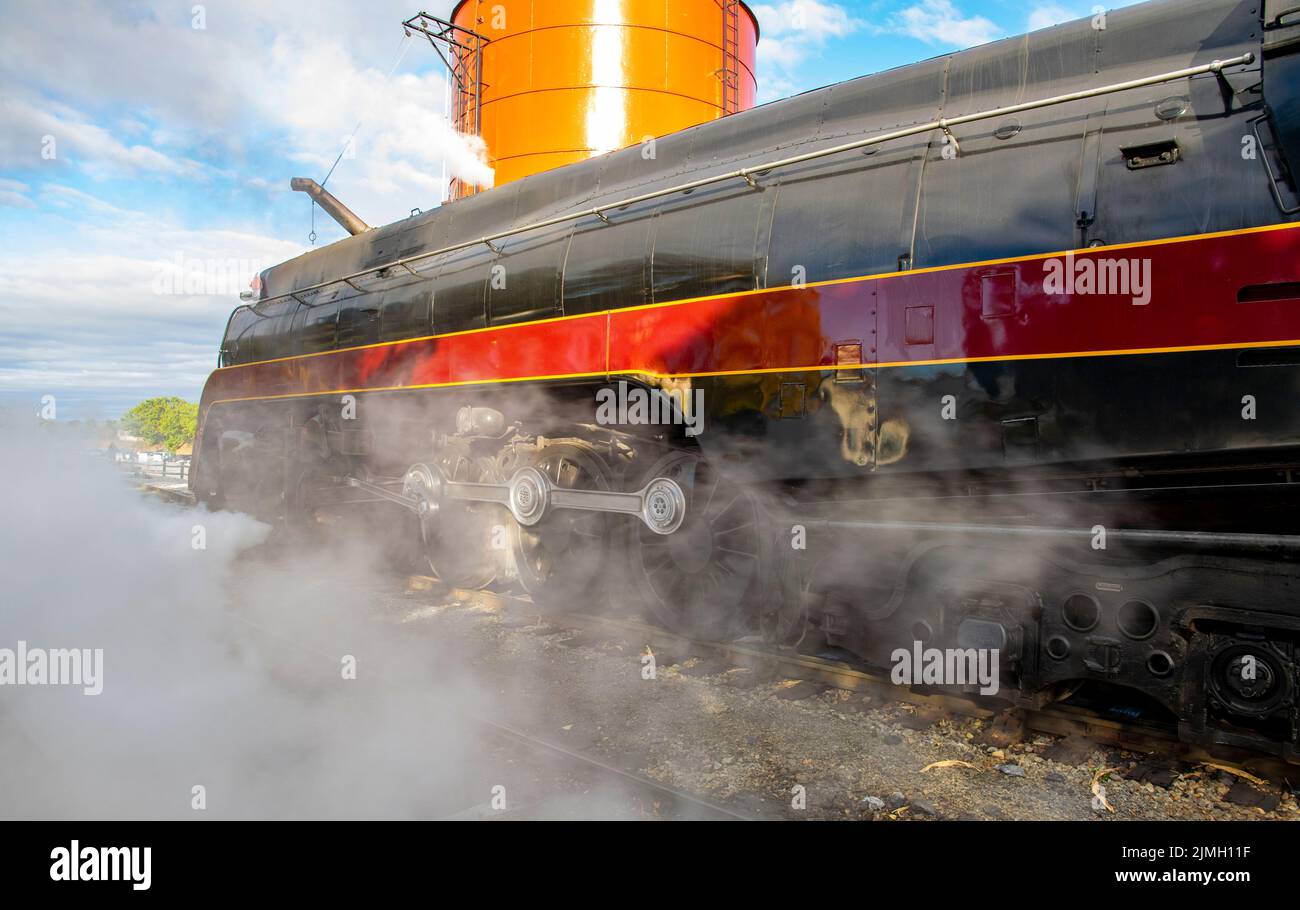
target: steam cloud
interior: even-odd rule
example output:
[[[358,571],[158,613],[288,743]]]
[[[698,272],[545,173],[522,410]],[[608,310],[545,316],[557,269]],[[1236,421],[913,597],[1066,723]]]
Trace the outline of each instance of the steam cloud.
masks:
[[[458,786],[477,745],[461,712],[475,703],[475,688],[449,648],[436,649],[426,637],[376,619],[371,600],[379,579],[380,553],[354,541],[277,560],[264,559],[270,528],[242,515],[183,509],[143,498],[122,481],[115,467],[47,434],[0,417],[0,465],[12,481],[0,527],[5,594],[0,611],[0,648],[103,648],[104,693],[88,697],[76,686],[0,686],[0,818],[431,817],[462,811],[470,801]],[[357,658],[357,680],[342,680],[341,661],[346,653]],[[207,810],[197,813],[191,805],[195,785],[206,789]],[[205,549],[194,549],[195,525],[203,528]]]

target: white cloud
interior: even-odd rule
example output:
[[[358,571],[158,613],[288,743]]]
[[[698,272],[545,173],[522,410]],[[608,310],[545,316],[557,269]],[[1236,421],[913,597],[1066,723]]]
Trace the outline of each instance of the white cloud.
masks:
[[[1057,4],[1047,4],[1039,6],[1032,10],[1027,21],[1027,31],[1034,31],[1046,28],[1079,18],[1085,14]]]
[[[0,168],[34,167],[70,159],[84,168],[103,175],[157,172],[175,175],[193,174],[201,171],[201,165],[191,160],[178,160],[146,145],[122,143],[107,130],[94,124],[80,112],[48,101],[36,103],[13,96],[4,102],[5,129],[0,131]]]
[[[809,56],[818,51],[828,40],[846,37],[862,27],[864,23],[852,17],[842,5],[811,0],[787,0],[776,4],[754,4],[752,9],[760,24],[760,39],[757,49],[758,78],[760,97],[764,100],[782,97],[800,89],[796,72]]]
[[[788,0],[775,4],[755,4],[752,9],[759,21],[763,38],[795,34],[814,41],[822,41],[834,37],[843,37],[855,31],[860,25],[843,7],[832,3],[823,3],[818,0]]]
[[[30,189],[28,185],[19,181],[4,178],[0,178],[0,206],[5,206],[17,208],[34,208],[35,204],[27,195]]]
[[[469,142],[449,129],[442,115],[445,81],[434,51],[411,36],[397,76],[386,80],[402,37],[400,22],[413,11],[401,0],[357,4],[340,0],[264,3],[257,0],[229,0],[209,7],[204,30],[192,29],[189,7],[157,0],[126,6],[72,0],[64,5],[22,4],[5,13],[6,54],[0,57],[0,83],[6,86],[0,134],[0,167],[40,166],[41,136],[55,135],[61,157],[99,178],[134,173],[199,174],[193,156],[208,160],[206,176],[235,172],[242,181],[254,175],[287,185],[293,159],[325,164],[307,175],[320,178],[358,121],[364,121],[356,143],[357,159],[343,161],[331,183],[359,195],[347,201],[374,224],[403,216],[416,204],[428,207],[440,199],[442,172],[490,183],[479,143]],[[94,21],[94,40],[80,45],[76,54],[50,54],[50,36],[62,33],[68,21]],[[246,160],[257,151],[286,162],[282,173],[248,175]],[[407,177],[399,184],[384,172],[400,161]],[[450,0],[425,7],[437,16],[450,13]]]
[[[9,392],[106,393],[165,390],[195,398],[213,367],[226,319],[255,271],[304,253],[303,245],[268,236],[269,203],[285,198],[290,176],[322,177],[359,121],[354,153],[340,163],[328,186],[373,225],[406,217],[413,206],[428,208],[442,199],[444,172],[491,183],[480,144],[455,135],[441,114],[446,85],[435,53],[412,36],[400,66],[389,76],[402,36],[400,21],[414,11],[404,0],[285,2],[230,0],[208,6],[207,29],[191,29],[190,5],[143,0],[130,6],[71,0],[64,5],[18,4],[4,12],[4,53],[0,59],[0,211],[5,231],[23,242],[0,249],[0,389]],[[179,259],[182,270],[211,264],[215,279],[193,293],[161,294]],[[76,53],[51,53],[69,21],[94,22],[93,39],[78,44]],[[173,180],[202,179],[211,206],[169,196]],[[266,201],[250,207],[223,205],[241,193]],[[42,157],[46,135],[54,137],[56,158]],[[451,2],[441,0],[429,11],[446,16]],[[334,228],[318,215],[323,234]]]
[[[125,218],[131,217],[132,214],[110,204],[99,198],[70,186],[50,183],[41,189],[42,201],[49,206],[60,209],[75,209],[80,214],[106,215]]]
[[[415,10],[406,0],[282,0],[227,0],[207,6],[206,29],[192,29],[189,3],[147,0],[124,4],[71,0],[61,4],[10,4],[3,14],[4,48],[0,67],[0,229],[20,242],[0,249],[0,390],[168,390],[195,397],[214,365],[221,331],[252,271],[299,255],[303,246],[272,237],[267,226],[283,215],[290,176],[322,177],[360,120],[353,156],[341,161],[328,186],[372,225],[406,217],[412,207],[429,208],[442,198],[444,173],[488,182],[481,144],[456,136],[442,117],[446,85],[436,53],[412,36],[399,66],[393,69],[402,35],[400,22]],[[232,262],[249,272],[215,293],[155,294],[179,255],[183,264]],[[69,22],[95,23],[88,39],[58,53]],[[171,193],[178,180],[202,179],[206,204],[194,193]],[[41,155],[43,136],[54,136],[57,158]],[[449,15],[451,0],[424,6],[434,15]],[[335,229],[318,215],[318,229],[327,234]],[[301,198],[304,235],[308,204]]]
[[[64,248],[33,254],[0,253],[0,387],[10,390],[170,388],[194,396],[213,367],[224,321],[238,303],[237,292],[256,270],[302,253],[302,246],[249,231],[225,229],[189,229],[148,213],[119,208],[73,187],[47,184],[36,198],[46,216],[68,226]],[[160,278],[178,258],[214,263],[219,270],[231,263],[244,270],[233,280],[239,284],[216,293],[159,294]]]
[[[920,0],[922,1],[902,10],[891,21],[891,30],[917,39],[929,44],[964,48],[987,43],[1003,36],[1005,32],[989,19],[981,16],[965,16],[951,0]]]

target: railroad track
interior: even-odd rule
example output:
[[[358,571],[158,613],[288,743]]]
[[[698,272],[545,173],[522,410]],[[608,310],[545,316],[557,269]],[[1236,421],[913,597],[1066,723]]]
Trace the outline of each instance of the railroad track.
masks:
[[[1082,707],[1057,702],[1035,709],[995,707],[977,698],[896,685],[883,673],[842,661],[798,653],[788,648],[770,648],[758,644],[699,641],[629,617],[576,612],[540,611],[526,596],[448,588],[444,592],[452,599],[522,615],[537,616],[556,627],[576,629],[596,637],[624,640],[656,650],[705,658],[727,659],[735,666],[776,670],[787,678],[817,682],[840,689],[869,694],[885,702],[905,704],[936,713],[1001,722],[1006,729],[1057,736],[1078,736],[1105,746],[1184,761],[1228,764],[1273,781],[1300,777],[1300,769],[1280,759],[1226,746],[1212,751],[1180,741],[1173,725],[1110,717]],[[441,584],[431,576],[409,576],[408,587],[436,590]]]
[[[568,766],[562,770],[588,781],[602,793],[601,801],[611,807],[618,805],[633,817],[673,819],[736,821],[774,820],[780,816],[770,808],[756,803],[725,805],[611,763],[600,757],[569,748],[512,725],[489,719],[477,713],[461,710],[457,715],[466,730],[541,759],[543,764]],[[470,802],[467,788],[465,808],[440,816],[444,820],[482,820],[532,817],[534,811],[545,808],[549,798],[563,795],[553,793],[518,804],[508,803],[506,809],[497,810],[490,801]],[[338,663],[337,655],[325,652],[235,614],[240,623],[260,634],[327,663],[332,672]],[[396,690],[404,683],[388,677],[381,670],[377,675],[384,686]]]

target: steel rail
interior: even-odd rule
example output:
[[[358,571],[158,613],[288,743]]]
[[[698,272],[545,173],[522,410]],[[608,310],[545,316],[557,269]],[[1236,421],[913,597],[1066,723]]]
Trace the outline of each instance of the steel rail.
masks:
[[[758,187],[757,177],[770,171],[937,130],[953,138],[951,131],[953,127],[980,121],[1208,74],[1220,75],[1225,68],[1250,65],[1257,59],[1254,53],[1248,52],[1240,56],[1141,78],[950,118],[943,118],[834,146],[705,177],[684,183],[572,212],[421,253],[257,301],[253,308],[288,298],[296,299],[305,304],[298,296],[396,268],[405,268],[409,273],[411,263],[481,245],[498,252],[495,242],[520,234],[555,226],[586,217],[596,217],[603,223],[610,223],[606,213],[641,203],[735,179],[744,179],[750,187]]]

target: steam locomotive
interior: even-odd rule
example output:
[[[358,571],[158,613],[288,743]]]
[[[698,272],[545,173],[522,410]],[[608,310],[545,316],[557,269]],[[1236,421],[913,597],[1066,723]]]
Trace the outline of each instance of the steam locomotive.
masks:
[[[843,651],[883,667],[900,646],[997,650],[1002,698],[1033,705],[1085,688],[1119,694],[1195,743],[1246,746],[1293,759],[1300,755],[1300,495],[1300,15],[1277,0],[1161,0],[831,86],[505,185],[307,253],[262,273],[256,299],[234,311],[203,397],[191,489],[209,506],[247,509],[303,534],[328,516],[381,510],[450,585],[522,587],[543,609],[622,599],[643,604],[667,625],[701,637],[760,635],[779,643]],[[660,403],[658,420],[601,416],[601,404],[637,393]],[[346,227],[350,213],[324,190],[310,189]]]

